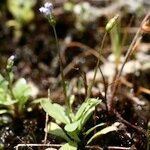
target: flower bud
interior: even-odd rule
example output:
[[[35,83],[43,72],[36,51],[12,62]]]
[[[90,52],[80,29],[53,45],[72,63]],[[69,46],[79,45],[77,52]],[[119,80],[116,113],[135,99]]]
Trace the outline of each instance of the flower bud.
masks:
[[[38,10],[46,16],[48,16],[52,15],[53,7],[52,3],[47,3],[49,2],[45,3],[43,7],[39,8],[40,9]]]
[[[51,26],[55,26],[56,24],[56,20],[54,16],[52,15],[50,16],[47,17],[47,18]]]
[[[13,55],[9,57],[7,61],[6,71],[7,70],[9,73],[11,71],[14,64],[14,62],[15,56]]]
[[[39,9],[40,12],[45,15],[49,22],[51,26],[54,26],[56,23],[55,17],[53,15],[53,7],[52,3],[46,2],[48,3],[43,4],[45,5]]]
[[[110,19],[106,25],[105,30],[108,32],[112,31],[111,30],[115,25],[116,24],[119,17],[118,13],[117,15],[116,15],[112,18]]]

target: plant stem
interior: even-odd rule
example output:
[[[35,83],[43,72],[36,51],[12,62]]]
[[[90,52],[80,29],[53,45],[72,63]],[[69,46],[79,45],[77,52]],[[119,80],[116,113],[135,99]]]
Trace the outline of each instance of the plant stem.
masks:
[[[106,31],[103,37],[101,45],[98,52],[99,54],[98,60],[94,71],[93,81],[92,79],[91,83],[88,88],[86,99],[87,100],[91,95],[92,88],[95,82],[95,80],[98,68],[99,68],[100,62],[101,58],[100,60],[101,56],[101,55],[104,44],[107,34],[107,33]]]
[[[118,72],[116,76],[116,79],[114,80],[119,80],[120,77],[122,73],[124,67],[129,57],[133,50],[133,48],[136,42],[141,35],[141,30],[138,30],[132,42],[129,47],[125,56],[125,58],[120,70]],[[112,94],[108,108],[110,113],[111,111],[112,113],[113,107],[113,103],[116,92],[118,88],[118,82],[115,82],[112,90]]]
[[[124,67],[131,53],[133,52],[134,48],[135,45],[139,38],[142,37],[142,30],[143,29],[139,28],[133,40],[132,41],[132,42],[129,47],[125,56],[125,58],[120,70],[119,71],[117,75],[115,80],[118,80],[120,77],[122,73]],[[108,104],[108,109],[110,113],[113,111],[113,103],[116,92],[118,88],[118,82],[115,82],[112,90],[112,95],[110,99],[109,106]],[[141,26],[147,19],[149,15],[150,17],[150,13],[148,13],[143,20]]]
[[[107,87],[108,87],[103,73],[100,67],[99,66],[100,73],[101,73],[104,86],[104,102],[106,106],[106,110],[108,111],[107,102]]]
[[[63,89],[65,99],[65,103],[67,107],[68,108],[69,108],[68,97],[67,96],[66,85],[63,71],[63,64],[60,50],[59,46],[58,39],[55,27],[55,25],[52,26],[54,33],[55,39],[58,53],[59,57],[60,66],[60,70],[62,81],[61,79],[62,83]]]

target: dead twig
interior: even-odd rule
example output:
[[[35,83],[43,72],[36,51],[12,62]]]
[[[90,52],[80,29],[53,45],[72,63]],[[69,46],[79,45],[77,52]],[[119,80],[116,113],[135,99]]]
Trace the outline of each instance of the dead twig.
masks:
[[[65,76],[70,72],[68,71],[72,70],[73,67],[77,64],[78,60],[79,60],[83,57],[84,58],[86,56],[92,55],[91,54],[97,58],[99,57],[98,54],[98,52],[96,50],[89,47],[79,42],[72,42],[66,47],[72,47],[76,46],[82,48],[83,49],[87,49],[75,57],[73,59],[64,69],[63,72],[64,72],[64,76]],[[58,78],[58,82],[62,81],[61,80],[61,76],[59,74]]]
[[[20,147],[50,147],[53,148],[51,147],[55,148],[59,148],[63,145],[61,144],[19,144],[14,148],[17,150],[19,150]]]
[[[23,144],[19,144],[14,148],[17,150],[19,150],[19,148],[24,147],[42,147],[57,148],[58,149],[59,148],[63,145],[61,144],[25,144],[27,145]],[[108,146],[107,149],[110,150],[136,150],[136,148],[131,146],[132,147],[126,147],[112,146]],[[95,145],[93,146],[85,146],[86,149],[90,149],[93,150],[91,149],[95,150],[95,149],[99,150],[103,150],[103,148],[99,146]]]
[[[47,141],[48,131],[48,121],[49,117],[47,112],[46,114],[45,125],[45,134],[44,139],[44,143],[45,145]],[[50,89],[48,89],[48,98],[50,102]]]

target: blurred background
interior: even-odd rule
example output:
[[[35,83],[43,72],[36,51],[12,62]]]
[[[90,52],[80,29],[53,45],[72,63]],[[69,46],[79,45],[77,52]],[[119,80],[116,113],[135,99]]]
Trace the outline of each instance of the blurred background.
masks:
[[[122,0],[54,0],[50,1],[38,0],[1,0],[0,3],[0,72],[3,74],[6,63],[6,59],[11,55],[15,55],[15,65],[14,70],[16,78],[23,77],[30,81],[34,82],[40,90],[44,91],[50,87],[53,91],[58,87],[60,79],[60,75],[58,58],[56,50],[56,46],[53,32],[46,18],[39,12],[39,8],[46,2],[52,2],[54,6],[54,10],[53,12],[57,21],[56,27],[65,70],[66,79],[70,80],[81,75],[81,71],[87,73],[94,68],[97,58],[97,49],[99,48],[104,32],[105,25],[110,18],[117,14],[120,15],[118,26],[112,35],[108,36],[104,46],[103,57],[103,62],[105,62],[108,56],[113,57],[109,54],[114,54],[116,63],[120,61],[121,57],[127,49],[140,24],[146,13],[148,13],[150,6],[150,2],[146,0],[130,0],[126,1]],[[150,36],[145,32],[141,43],[137,47],[137,52],[139,48],[142,53],[139,57],[148,60],[149,56],[148,54],[150,49],[149,44]],[[73,59],[80,54],[81,56],[74,60]],[[103,71],[109,73],[107,69]],[[42,91],[40,94],[43,95]],[[88,76],[90,79],[90,74]]]

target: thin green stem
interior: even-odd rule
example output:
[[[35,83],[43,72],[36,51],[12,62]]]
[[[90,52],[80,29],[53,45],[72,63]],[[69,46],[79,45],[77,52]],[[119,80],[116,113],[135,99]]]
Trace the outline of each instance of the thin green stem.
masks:
[[[98,60],[94,71],[93,81],[92,79],[91,83],[88,88],[86,99],[87,100],[91,95],[92,88],[95,82],[95,80],[98,68],[99,68],[101,57],[101,55],[104,44],[107,34],[107,32],[105,32],[105,33],[102,40],[101,47],[100,47],[98,52],[99,54]]]
[[[101,73],[104,86],[104,102],[106,106],[106,110],[108,111],[107,102],[107,84],[103,73],[100,66],[99,67],[100,73]]]
[[[64,91],[65,103],[68,109],[69,109],[69,104],[67,94],[66,85],[63,71],[63,64],[60,50],[59,46],[58,39],[55,27],[55,25],[52,26],[54,33],[55,39],[58,53],[59,57],[60,67],[60,71],[62,80],[60,81],[62,81],[63,91]]]

